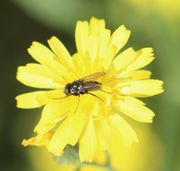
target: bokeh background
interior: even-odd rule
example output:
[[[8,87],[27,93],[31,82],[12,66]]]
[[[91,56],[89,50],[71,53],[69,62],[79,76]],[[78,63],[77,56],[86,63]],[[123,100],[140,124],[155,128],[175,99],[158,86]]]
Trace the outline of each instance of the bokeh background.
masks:
[[[32,136],[32,130],[40,117],[40,110],[24,110],[16,109],[16,104],[14,98],[17,94],[32,90],[16,82],[16,67],[33,61],[28,54],[26,50],[34,40],[44,43],[53,35],[59,37],[72,54],[75,52],[74,35],[75,24],[77,20],[81,20],[88,19],[93,16],[106,19],[107,27],[113,30],[121,24],[123,24],[132,31],[131,37],[126,47],[132,46],[136,49],[149,46],[154,48],[156,59],[150,66],[154,78],[162,79],[165,83],[165,92],[161,95],[145,100],[148,106],[155,111],[156,115],[154,123],[150,125],[132,123],[134,126],[140,138],[140,144],[135,146],[133,151],[129,153],[120,150],[120,163],[122,171],[180,171],[180,0],[81,0],[5,0],[0,2],[0,171],[50,171],[63,170],[59,166],[45,150],[36,147],[25,148],[20,145],[22,138]]]

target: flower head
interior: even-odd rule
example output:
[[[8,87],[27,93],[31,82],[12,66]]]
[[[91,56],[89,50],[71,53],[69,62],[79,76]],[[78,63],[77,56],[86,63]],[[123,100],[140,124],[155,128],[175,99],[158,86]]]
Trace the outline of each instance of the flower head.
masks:
[[[112,139],[120,140],[126,144],[130,145],[138,140],[136,134],[129,124],[123,119],[123,114],[139,122],[152,122],[154,114],[151,110],[147,108],[143,102],[137,98],[152,96],[163,92],[161,80],[150,79],[151,72],[141,69],[149,64],[154,58],[153,52],[152,48],[144,48],[137,51],[132,48],[129,48],[119,53],[123,46],[127,43],[130,33],[123,25],[121,26],[111,34],[110,30],[106,29],[104,20],[100,20],[95,18],[91,18],[90,22],[84,21],[78,21],[77,23],[75,35],[77,51],[72,57],[60,40],[53,36],[48,42],[50,49],[43,45],[37,42],[33,42],[31,47],[28,50],[29,54],[39,63],[32,63],[19,67],[17,73],[17,79],[24,84],[28,86],[41,89],[41,90],[20,95],[16,97],[18,108],[32,108],[43,107],[41,119],[34,129],[37,135],[29,140],[23,140],[23,145],[41,145],[46,146],[49,151],[56,155],[61,155],[67,144],[74,146],[78,144],[80,160],[89,162],[93,161],[98,153],[105,150],[109,150],[109,146],[113,144]]]

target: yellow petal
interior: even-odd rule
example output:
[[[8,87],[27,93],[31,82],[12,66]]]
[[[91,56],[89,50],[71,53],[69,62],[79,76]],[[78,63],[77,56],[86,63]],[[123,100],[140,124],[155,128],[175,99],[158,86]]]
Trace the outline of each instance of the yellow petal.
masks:
[[[34,145],[37,146],[46,146],[51,138],[52,134],[49,132],[45,133],[47,134],[41,134],[39,135],[38,133],[38,135],[27,140],[25,139],[23,139],[22,144],[24,146]]]
[[[132,48],[129,48],[125,50],[124,51],[114,58],[113,63],[115,65],[116,69],[121,71],[121,70],[125,68],[130,64],[133,62],[137,55],[136,51]]]
[[[99,119],[95,121],[96,131],[97,137],[101,150],[107,150],[110,142],[111,136],[111,134],[109,124],[106,118],[101,118],[103,119]]]
[[[96,61],[96,65],[97,63],[97,57],[99,56],[98,52],[99,54],[99,47],[101,43],[100,40],[100,33],[104,31],[105,29],[105,21],[101,19],[97,19],[94,17],[92,17],[89,24],[89,37],[87,43],[87,51],[91,59]]]
[[[75,36],[77,51],[81,52],[84,56],[87,49],[87,44],[89,32],[89,28],[88,23],[87,21],[81,22],[83,21],[78,21],[76,25]]]
[[[72,112],[70,113],[73,115],[70,115],[61,123],[59,127],[55,132],[49,144],[48,149],[51,152],[56,155],[61,155],[66,145],[69,144],[73,146],[77,143],[87,121],[87,114],[85,113],[83,113],[82,108],[83,101],[80,101],[79,104],[77,111],[76,110],[75,112],[76,108],[72,108],[75,110]],[[67,104],[66,106],[68,106]],[[70,105],[69,106],[70,108]]]
[[[154,114],[149,108],[145,107],[143,102],[135,98],[131,97],[127,97],[129,96],[125,97],[121,97],[121,99],[117,100],[115,105],[114,103],[116,109],[118,109],[121,113],[126,115],[137,121],[144,122],[152,122],[152,120],[155,114]]]
[[[88,45],[87,52],[90,57],[90,59],[94,61],[98,55],[99,45],[99,36],[95,35],[91,35],[90,34],[89,39],[87,43]]]
[[[153,55],[153,49],[151,48],[144,48],[138,51],[134,51],[132,48],[128,48],[128,49],[119,54],[118,56],[114,58],[113,63],[118,71],[118,75],[121,77],[126,77],[127,75],[133,73],[131,72],[139,69],[142,68],[150,63],[154,59]]]
[[[54,37],[50,37],[52,38],[48,40],[48,43],[53,52],[58,56],[56,57],[60,60],[58,61],[62,63],[65,65],[69,64],[67,65],[72,66],[72,60],[71,56],[64,45],[62,43],[57,37],[53,36]]]
[[[72,58],[73,58],[73,63],[75,68],[78,68],[78,70],[75,70],[75,72],[79,79],[85,76],[87,72],[87,70],[90,66],[89,64],[89,60],[85,60],[88,62],[85,62],[85,61],[82,57],[80,53],[75,53],[77,54],[74,54]]]
[[[69,96],[69,97],[61,99],[54,100],[48,103],[44,108],[42,112],[42,115],[40,120],[36,127],[35,127],[34,131],[38,133],[39,134],[43,134],[48,131],[52,129],[55,125],[65,117],[68,112],[72,112],[71,113],[74,111],[76,103],[74,105],[75,97],[73,96]],[[64,106],[68,106],[68,108],[66,107]]]
[[[28,86],[38,88],[56,88],[61,87],[65,84],[63,80],[59,78],[59,79],[52,74],[47,68],[41,65],[37,64],[27,64],[26,66],[22,66],[18,67],[17,75],[17,79],[22,83]]]
[[[162,89],[163,82],[159,80],[150,79],[148,80],[138,80],[136,81],[134,80],[127,82],[128,83],[121,88],[120,89],[121,94],[124,95],[128,95],[138,97],[146,97],[155,95],[159,94],[163,92],[163,87]]]
[[[130,31],[126,29],[124,25],[121,26],[113,32],[112,36],[111,37],[111,41],[110,45],[113,49],[114,51],[114,55],[126,44],[128,40],[130,35]]]
[[[38,100],[38,97],[41,95],[46,93],[46,91],[35,91],[37,92],[32,92],[23,94],[16,96],[17,103],[17,107],[20,108],[35,108],[40,107],[46,103],[47,99],[43,99],[45,100],[43,102]]]
[[[134,71],[128,74],[127,73],[127,77],[130,77],[134,80],[140,80],[149,79],[151,75],[151,72],[146,70],[137,70],[139,71]]]
[[[64,88],[64,87],[60,89],[51,90],[49,91],[45,91],[45,93],[40,95],[40,96],[37,97],[37,100],[42,103],[45,101],[47,100],[45,99],[54,100],[59,100],[63,98],[67,98],[65,97]]]
[[[69,69],[67,66],[62,65],[62,63],[60,63],[58,57],[53,53],[45,46],[40,43],[36,42],[33,42],[31,47],[28,50],[29,54],[36,60],[40,63],[44,65],[50,69],[55,74],[60,77],[62,76],[65,77],[70,80],[74,80],[76,77],[72,74],[74,73],[69,72],[70,67]]]
[[[110,31],[106,32],[107,30],[105,28],[105,22],[104,20],[100,20],[92,17],[88,25],[88,22],[84,22],[80,21],[77,23],[76,32],[76,43],[78,52],[80,53],[85,62],[89,64],[87,70],[89,70],[89,66],[96,65],[96,70],[98,70],[97,65],[101,63],[96,61],[100,60],[100,57],[106,59],[106,56],[110,54],[107,53],[105,52],[103,53],[107,55],[105,56],[100,56],[99,52],[100,53],[102,54],[102,47],[100,50],[100,45],[106,43],[106,47],[103,48],[104,51],[108,51],[109,49],[108,44],[109,46],[109,40],[105,42],[105,41],[101,39],[106,37],[103,36],[108,36],[110,37]],[[107,33],[109,34],[107,35],[106,33]],[[102,66],[102,61],[101,64]]]
[[[92,34],[96,34],[101,32],[105,27],[105,21],[102,19],[98,19],[94,17],[93,16],[90,20],[89,27],[91,35]]]
[[[114,140],[121,140],[125,145],[129,146],[133,145],[131,144],[138,141],[138,139],[135,132],[134,131],[124,119],[117,114],[116,114],[109,116],[109,123],[111,128],[113,139]]]
[[[52,63],[55,63],[57,59],[56,55],[52,52],[47,47],[42,44],[38,42],[34,41],[31,46],[32,47],[28,48],[28,51],[31,56],[37,61],[41,64],[48,66]]]
[[[79,151],[80,161],[83,162],[92,162],[96,156],[96,146],[97,144],[96,139],[96,135],[95,128],[93,120],[89,120],[89,122],[84,132],[84,134],[83,134],[81,139],[80,140],[79,147]]]
[[[151,48],[144,48],[142,49],[138,51],[137,50],[137,54],[136,58],[132,64],[128,66],[127,70],[130,71],[136,70],[142,68],[152,62],[154,58],[153,49]]]
[[[98,64],[98,62],[102,64],[103,64],[104,68],[107,69],[112,62],[112,60],[114,56],[113,52],[109,45],[110,39],[110,37],[111,31],[107,29],[103,29],[99,34],[99,46],[97,58],[97,60],[96,58]]]

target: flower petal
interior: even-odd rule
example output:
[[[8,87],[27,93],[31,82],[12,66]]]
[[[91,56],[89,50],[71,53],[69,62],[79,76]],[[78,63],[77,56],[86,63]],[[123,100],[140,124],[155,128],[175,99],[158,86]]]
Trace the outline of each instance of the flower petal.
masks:
[[[79,147],[79,151],[80,161],[83,162],[92,162],[96,156],[96,148],[97,144],[96,139],[96,135],[95,128],[93,120],[89,120],[89,122],[85,131],[80,140]]]
[[[121,70],[120,71],[125,68],[130,64],[133,62],[136,57],[137,53],[136,52],[133,48],[129,48],[125,50],[124,51],[114,58],[113,63],[117,70]]]
[[[100,33],[104,28],[105,30],[105,21],[102,19],[98,19],[94,17],[93,16],[90,20],[89,27],[91,34],[96,34]]]
[[[114,56],[112,48],[109,45],[111,33],[111,31],[107,29],[103,29],[99,34],[98,37],[99,35],[99,45],[98,54],[96,60],[97,62],[96,63],[104,64],[103,65],[103,66],[106,70],[109,67],[112,62],[112,60]]]
[[[100,150],[106,150],[108,149],[111,137],[110,127],[108,122],[106,118],[107,117],[103,118],[102,118],[95,121],[96,133],[100,148],[102,149]]]
[[[117,100],[115,105],[114,103],[116,109],[118,109],[121,113],[126,115],[137,121],[142,122],[152,122],[152,120],[155,114],[148,108],[144,106],[145,104],[141,101],[135,98],[131,97],[127,97],[129,96],[125,97],[121,97],[121,99]]]
[[[33,42],[31,47],[29,48],[28,49],[29,54],[36,60],[41,64],[44,65],[50,69],[55,74],[60,77],[62,76],[65,77],[71,81],[77,78],[72,74],[74,73],[69,72],[70,67],[69,69],[66,65],[66,67],[60,63],[58,57],[53,53],[45,46],[42,44],[37,42]]]
[[[56,55],[52,52],[47,47],[42,44],[38,42],[34,41],[31,46],[32,47],[28,48],[28,51],[31,56],[37,61],[41,64],[48,66],[52,63],[55,63],[57,59]]]
[[[90,64],[89,66],[89,61],[88,59],[86,63],[85,61],[82,57],[80,53],[77,53],[73,55],[73,60],[72,58],[75,69],[76,68],[78,68],[74,71],[78,77],[79,78],[81,78],[85,76],[86,75],[87,75],[88,68],[90,71],[91,69],[90,70],[91,66]]]
[[[113,49],[114,53],[114,55],[126,44],[128,40],[130,35],[130,31],[126,29],[124,25],[121,25],[119,28],[114,31],[111,37],[111,41],[110,45]]]
[[[119,139],[126,145],[129,146],[133,145],[131,144],[138,141],[138,139],[135,132],[134,131],[124,119],[117,114],[116,114],[109,116],[109,124],[111,128],[111,132],[114,140],[116,139],[120,140]]]
[[[101,42],[100,37],[101,32],[105,31],[105,21],[101,19],[97,19],[93,17],[92,17],[89,24],[89,37],[87,43],[87,51],[91,59],[91,60],[95,60],[96,62],[98,55],[99,57],[99,51]]]
[[[76,25],[75,36],[77,51],[82,53],[84,56],[87,49],[87,43],[89,35],[89,26],[87,21],[78,21]]]
[[[34,131],[38,133],[39,134],[43,134],[51,129],[60,121],[66,116],[67,112],[73,112],[76,106],[76,104],[74,104],[75,97],[73,96],[69,96],[69,97],[57,100],[53,100],[47,104],[46,105],[43,110],[41,118],[39,122],[35,128]],[[68,108],[66,107],[64,106],[68,106]]]
[[[67,65],[72,66],[72,60],[71,56],[64,45],[62,43],[57,37],[54,36],[52,37],[48,40],[48,43],[53,52],[58,56],[56,57],[60,60],[58,61],[62,63],[65,65],[69,64]]]
[[[128,95],[138,97],[144,97],[153,96],[159,94],[163,92],[163,87],[162,89],[163,82],[159,80],[151,79],[147,80],[134,80],[127,82],[128,83],[122,86],[124,87],[120,88],[120,93],[123,95]]]
[[[23,139],[22,144],[24,146],[32,145],[39,146],[46,146],[50,139],[52,135],[50,132],[45,133],[47,134],[41,134],[39,135],[38,133],[38,135],[27,140],[25,139]]]
[[[46,103],[47,99],[44,99],[43,103],[42,101],[41,103],[38,99],[38,97],[41,95],[46,93],[46,91],[35,91],[37,92],[32,92],[23,94],[16,96],[17,103],[17,107],[20,108],[35,108],[40,107],[44,105]]]
[[[43,66],[36,64],[29,64],[25,66],[22,66],[18,67],[17,76],[17,80],[18,80],[22,83],[28,86],[38,88],[57,88],[62,87],[63,81],[64,80],[59,79],[58,82],[53,77]]]
[[[73,111],[76,113],[70,112],[73,114],[71,115],[70,115],[61,123],[59,127],[55,132],[48,146],[48,150],[54,154],[57,155],[61,155],[66,145],[69,144],[73,146],[77,143],[87,121],[87,116],[85,112],[84,114],[82,109],[83,105],[83,101],[80,101],[79,104],[77,111]],[[76,110],[76,108],[72,108],[75,110]]]
[[[136,70],[144,67],[153,61],[154,57],[153,50],[152,48],[142,48],[144,49],[139,49],[141,50],[137,51],[137,54],[136,58],[132,64],[128,66],[127,70],[130,71]]]
[[[128,77],[130,77],[134,80],[140,80],[149,79],[151,75],[151,72],[146,70],[136,70],[138,71],[134,71],[126,75]]]

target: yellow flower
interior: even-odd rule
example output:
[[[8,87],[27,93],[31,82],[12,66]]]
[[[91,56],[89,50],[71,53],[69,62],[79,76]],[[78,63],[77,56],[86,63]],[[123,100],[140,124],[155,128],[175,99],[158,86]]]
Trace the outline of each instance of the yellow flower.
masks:
[[[164,162],[164,149],[163,145],[158,136],[154,134],[154,132],[150,129],[149,125],[142,125],[135,123],[131,123],[136,129],[140,133],[138,134],[140,142],[135,144],[129,149],[120,142],[116,140],[113,142],[113,146],[111,146],[111,150],[109,151],[109,155],[110,161],[105,161],[103,160],[107,157],[99,155],[96,157],[98,157],[95,164],[91,165],[91,163],[88,165],[81,165],[80,171],[108,171],[107,166],[109,162],[113,170],[118,171],[154,171],[161,170],[161,167]],[[56,171],[75,171],[79,164],[62,164],[60,165],[53,161],[52,156],[43,149],[42,148],[36,149],[28,149],[28,157],[34,167],[33,171],[38,171],[40,170],[47,171],[51,170]],[[48,163],[48,165],[44,165],[44,163]]]
[[[74,146],[79,145],[79,156],[81,161],[92,162],[101,151],[108,150],[113,143],[112,139],[121,139],[124,144],[129,145],[138,140],[136,134],[127,122],[123,118],[123,114],[139,122],[152,122],[154,114],[151,110],[147,108],[143,102],[137,99],[139,97],[146,97],[155,95],[163,92],[161,80],[150,79],[151,72],[142,69],[154,59],[152,48],[144,48],[136,51],[132,48],[128,48],[120,53],[119,52],[126,43],[130,35],[130,31],[126,29],[124,25],[121,26],[111,34],[110,30],[105,28],[105,21],[94,18],[91,18],[90,22],[84,21],[78,21],[77,23],[75,35],[77,51],[72,57],[61,42],[56,37],[52,37],[48,42],[50,49],[43,45],[34,41],[28,51],[33,58],[40,64],[32,63],[19,67],[17,73],[17,79],[24,84],[31,87],[44,89],[20,95],[16,97],[18,108],[36,108],[44,106],[41,118],[34,130],[38,135],[28,140],[23,140],[23,145],[42,145],[55,155],[61,155],[67,144]],[[93,89],[94,91],[79,92],[79,96],[71,94],[76,92],[74,88],[79,88],[86,85],[87,90]],[[76,80],[80,80],[82,84],[77,86],[76,83],[73,88],[71,83]]]

